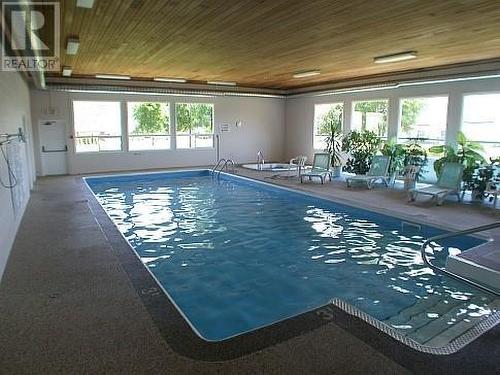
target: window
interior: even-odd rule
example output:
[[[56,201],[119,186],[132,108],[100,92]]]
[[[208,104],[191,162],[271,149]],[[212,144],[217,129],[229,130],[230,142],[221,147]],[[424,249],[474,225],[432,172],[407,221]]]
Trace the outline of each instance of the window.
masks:
[[[176,114],[176,140],[177,148],[206,148],[213,147],[213,126],[214,108],[212,104],[194,103],[177,103],[175,108]]]
[[[405,141],[417,139],[419,144],[427,148],[432,146],[441,144],[445,142],[446,134],[447,117],[448,97],[426,97],[424,98],[407,98],[401,99],[401,117],[398,135],[398,139]]]
[[[388,102],[387,98],[382,100],[370,100],[353,102],[353,107],[352,124],[351,129],[360,131],[365,130],[369,130],[374,132],[381,138],[387,138],[388,120]]]
[[[73,102],[74,119],[75,141],[75,148],[76,152],[90,152],[113,151],[122,150],[121,129],[121,113],[120,102],[77,101]]]
[[[337,126],[342,130],[343,116],[343,103],[331,103],[329,104],[318,104],[314,106],[314,123],[313,146],[314,150],[326,150],[326,139],[330,133],[331,125]]]
[[[467,95],[464,97],[462,130],[469,140],[481,143],[483,147],[486,158],[496,158],[500,156],[500,93],[496,94],[485,94]]]
[[[170,108],[168,103],[152,102],[127,102],[128,121],[127,123],[129,146],[129,150],[157,150],[170,148]]]

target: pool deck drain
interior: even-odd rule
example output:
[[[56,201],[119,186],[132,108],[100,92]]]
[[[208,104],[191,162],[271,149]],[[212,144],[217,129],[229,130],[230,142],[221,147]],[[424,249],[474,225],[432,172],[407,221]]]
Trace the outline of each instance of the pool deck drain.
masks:
[[[111,245],[116,238],[106,238],[97,224],[87,204],[83,201],[86,197],[85,187],[79,177],[41,178],[37,183],[22,223],[0,287],[0,368],[7,373],[65,373],[77,370],[84,372],[156,373],[162,370],[177,373],[369,373],[404,373],[408,370],[425,373],[450,373],[459,369],[463,372],[499,372],[498,363],[494,360],[500,356],[500,333],[498,329],[491,330],[459,352],[448,356],[434,356],[415,352],[387,342],[375,329],[368,329],[348,316],[339,316],[339,322],[323,325],[314,330],[246,356],[222,362],[210,362],[195,360],[179,354],[165,341],[143,303],[143,299],[158,296],[148,286],[137,292],[127,272],[127,262],[122,263]],[[461,229],[473,220],[478,224],[491,221],[490,211],[469,207],[466,221],[456,216],[457,208],[451,205],[442,207],[437,216],[448,217],[448,225]],[[381,191],[365,192],[372,204],[390,199]],[[306,188],[324,195],[325,187],[310,186]],[[434,208],[415,207],[414,211],[430,212],[434,218]],[[405,205],[392,198],[394,204],[402,211]]]

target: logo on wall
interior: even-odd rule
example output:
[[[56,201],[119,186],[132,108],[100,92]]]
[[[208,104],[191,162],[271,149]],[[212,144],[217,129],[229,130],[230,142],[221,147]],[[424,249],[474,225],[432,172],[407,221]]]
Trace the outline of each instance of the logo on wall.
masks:
[[[2,2],[2,70],[7,71],[58,71],[60,67],[60,7],[58,2]]]

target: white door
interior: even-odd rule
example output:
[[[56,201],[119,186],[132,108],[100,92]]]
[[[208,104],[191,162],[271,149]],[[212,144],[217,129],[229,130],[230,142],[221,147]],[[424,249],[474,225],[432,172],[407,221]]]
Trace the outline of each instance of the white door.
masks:
[[[39,121],[39,127],[43,175],[62,175],[68,173],[67,158],[67,153],[68,149],[67,144],[66,129],[65,122],[60,120]]]

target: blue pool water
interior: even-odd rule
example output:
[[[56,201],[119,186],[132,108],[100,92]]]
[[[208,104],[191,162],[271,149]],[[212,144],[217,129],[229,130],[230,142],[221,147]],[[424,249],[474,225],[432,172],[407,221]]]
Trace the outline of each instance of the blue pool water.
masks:
[[[406,225],[399,219],[241,178],[223,175],[220,180],[212,179],[207,171],[196,171],[86,178],[88,184],[105,210],[199,335],[208,340],[222,340],[325,305],[333,298],[340,298],[423,344],[441,346],[471,328],[497,310],[499,305],[493,296],[442,275],[438,275],[424,265],[420,255],[420,246],[426,238],[442,233],[439,229]],[[465,236],[448,240],[433,249],[434,263],[443,264],[449,251],[456,253],[481,243],[480,239]]]

